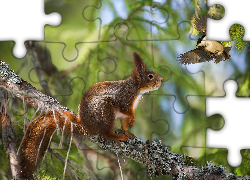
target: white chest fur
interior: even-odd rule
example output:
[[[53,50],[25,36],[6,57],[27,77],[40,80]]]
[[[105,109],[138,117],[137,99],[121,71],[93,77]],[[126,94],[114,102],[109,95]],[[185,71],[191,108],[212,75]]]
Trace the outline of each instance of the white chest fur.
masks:
[[[137,107],[143,94],[151,90],[143,90],[145,91],[141,91],[139,94],[135,99],[133,103],[133,109],[134,111]],[[117,119],[122,117],[126,117],[128,116],[124,114],[119,111],[118,110],[115,114],[115,119]]]
[[[122,118],[120,117],[125,117],[128,116],[118,111],[115,113],[115,119]]]
[[[142,94],[139,94],[134,101],[133,105],[133,109],[134,111],[137,107],[142,96]]]
[[[137,107],[140,101],[140,99],[141,99],[143,94],[149,91],[150,90],[144,90],[142,91],[141,91],[134,101],[133,105],[133,109],[134,111]]]

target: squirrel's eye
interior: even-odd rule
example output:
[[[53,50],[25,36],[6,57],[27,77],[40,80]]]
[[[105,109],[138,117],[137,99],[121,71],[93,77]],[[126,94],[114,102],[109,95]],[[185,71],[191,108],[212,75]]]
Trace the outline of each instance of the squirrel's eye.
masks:
[[[151,74],[147,76],[150,78],[148,79],[152,79],[153,77],[153,75]]]

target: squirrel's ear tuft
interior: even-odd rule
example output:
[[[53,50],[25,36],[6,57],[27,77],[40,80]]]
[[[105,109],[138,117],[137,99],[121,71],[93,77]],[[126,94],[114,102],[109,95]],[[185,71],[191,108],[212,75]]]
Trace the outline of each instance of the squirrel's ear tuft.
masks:
[[[134,63],[134,70],[140,73],[144,72],[145,70],[145,65],[142,59],[136,52],[132,51]]]

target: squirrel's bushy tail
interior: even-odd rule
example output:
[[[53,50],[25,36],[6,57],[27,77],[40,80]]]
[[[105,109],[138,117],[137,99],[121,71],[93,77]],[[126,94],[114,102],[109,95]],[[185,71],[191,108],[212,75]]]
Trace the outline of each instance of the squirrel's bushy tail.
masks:
[[[21,175],[22,179],[32,179],[32,173],[36,168],[43,156],[45,152],[48,147],[52,137],[55,131],[59,128],[65,133],[71,133],[73,129],[73,135],[78,134],[85,135],[85,132],[81,122],[78,117],[78,116],[68,111],[59,111],[61,112],[55,111],[50,111],[46,113],[43,113],[31,122],[27,129],[26,133],[20,146],[21,168]]]

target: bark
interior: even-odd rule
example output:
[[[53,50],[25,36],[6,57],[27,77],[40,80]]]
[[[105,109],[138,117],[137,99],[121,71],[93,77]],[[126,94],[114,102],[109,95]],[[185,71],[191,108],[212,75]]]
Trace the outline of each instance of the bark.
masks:
[[[2,129],[2,136],[4,147],[5,150],[8,157],[12,174],[13,180],[20,179],[21,171],[20,173],[19,159],[17,154],[16,143],[16,139],[14,131],[12,125],[10,116],[7,107],[6,109],[6,105],[5,98],[1,95],[4,95],[3,91],[0,91],[0,95],[1,99],[0,104],[0,125]]]

